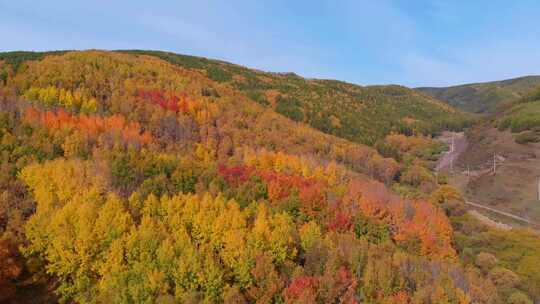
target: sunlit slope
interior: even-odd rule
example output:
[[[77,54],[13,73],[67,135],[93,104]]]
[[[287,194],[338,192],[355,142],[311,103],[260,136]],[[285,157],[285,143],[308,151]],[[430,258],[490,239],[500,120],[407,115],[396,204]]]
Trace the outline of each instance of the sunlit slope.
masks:
[[[306,79],[293,73],[269,73],[225,62],[198,57],[155,51],[121,51],[129,53],[153,55],[179,66],[202,71],[211,79],[220,83],[228,84],[246,94],[249,98],[294,120],[306,123],[319,130],[356,142],[371,145],[392,131],[410,134],[415,132],[428,134],[451,128],[459,128],[468,123],[470,117],[437,100],[419,92],[398,85],[376,86],[361,86],[335,80]]]
[[[192,141],[202,140],[209,143],[222,154],[230,154],[242,146],[275,150],[284,150],[294,154],[310,154],[325,159],[335,159],[347,164],[355,170],[377,176],[391,174],[393,169],[384,174],[386,166],[395,167],[390,160],[383,160],[372,148],[323,133],[307,125],[293,121],[252,100],[242,91],[211,79],[206,72],[171,64],[154,56],[140,55],[135,56],[116,52],[86,51],[63,54],[52,53],[47,56],[27,55],[32,53],[19,53],[32,60],[0,60],[0,71],[8,75],[7,86],[26,99],[31,100],[39,107],[50,110],[64,108],[70,111],[101,115],[121,115],[129,121],[137,122],[153,133],[166,135],[170,139],[185,144],[185,139]],[[172,122],[171,113],[184,114],[180,122]],[[165,111],[159,116],[151,110],[157,105]],[[367,167],[374,172],[366,172]],[[371,166],[366,164],[373,159]],[[26,62],[21,67],[20,62]],[[17,62],[16,66],[10,62]]]
[[[12,291],[0,293],[0,303],[14,295],[14,303],[37,303],[53,294],[62,303],[144,303],[167,302],[192,303],[477,303],[509,303],[515,298],[538,300],[538,279],[527,270],[537,262],[537,251],[511,263],[495,251],[501,267],[475,266],[482,255],[476,252],[480,245],[467,249],[470,240],[453,236],[471,236],[469,224],[450,226],[465,211],[458,192],[430,172],[429,166],[445,147],[419,132],[431,133],[442,127],[458,127],[465,115],[440,102],[405,88],[395,86],[361,87],[335,81],[307,80],[294,75],[269,74],[205,59],[172,55],[167,61],[154,55],[99,51],[43,53],[3,53],[0,58],[0,253],[3,259],[0,283]],[[389,134],[375,145],[381,154],[361,142],[371,143],[393,130],[404,134]],[[327,130],[312,123],[315,118],[331,120]],[[522,283],[516,285],[500,278],[500,273]],[[343,122],[350,111],[352,128]],[[437,120],[442,117],[451,118],[448,126]],[[174,58],[187,58],[183,64],[174,64]]]

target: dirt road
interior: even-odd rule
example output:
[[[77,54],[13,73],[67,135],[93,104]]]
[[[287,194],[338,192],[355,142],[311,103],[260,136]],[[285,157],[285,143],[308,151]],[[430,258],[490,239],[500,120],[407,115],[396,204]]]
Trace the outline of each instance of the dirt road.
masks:
[[[450,150],[443,154],[435,168],[435,171],[439,171],[450,167],[452,162],[456,162],[460,154],[466,150],[467,146],[467,138],[463,132],[444,132],[438,139],[448,144]]]
[[[458,158],[467,150],[468,144],[467,138],[463,132],[458,133],[454,132],[445,132],[437,139],[446,143],[450,148],[448,152],[442,154],[435,168],[435,172],[438,172],[442,170],[449,170],[452,162],[455,168]],[[489,211],[524,223],[536,228],[540,228],[540,223],[521,217],[517,215],[481,204],[476,203],[469,201],[464,203],[479,210]],[[492,171],[490,168],[483,170],[476,170],[474,176],[481,176]],[[486,195],[480,195],[480,197],[468,197],[468,199],[475,200],[486,200]],[[455,176],[461,176],[461,178],[455,179],[454,183],[458,180],[466,181],[468,184],[468,179],[462,176],[457,171]],[[469,187],[465,183],[462,187],[457,188]],[[471,172],[471,176],[473,176],[473,172]]]
[[[499,210],[486,206],[468,201],[465,201],[466,204],[479,208],[493,212],[501,215],[506,216],[511,218],[531,225],[537,227],[535,228],[540,228],[539,224],[524,218]]]

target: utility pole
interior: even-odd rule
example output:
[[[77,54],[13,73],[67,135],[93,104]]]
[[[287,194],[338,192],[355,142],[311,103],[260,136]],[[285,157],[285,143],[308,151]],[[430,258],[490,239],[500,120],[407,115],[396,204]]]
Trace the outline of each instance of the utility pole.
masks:
[[[540,202],[540,179],[539,177],[538,184],[538,199]]]
[[[454,155],[452,155],[450,159],[450,170],[452,174],[453,172],[453,165]]]
[[[493,173],[495,176],[496,172],[496,154],[494,151],[493,156]]]

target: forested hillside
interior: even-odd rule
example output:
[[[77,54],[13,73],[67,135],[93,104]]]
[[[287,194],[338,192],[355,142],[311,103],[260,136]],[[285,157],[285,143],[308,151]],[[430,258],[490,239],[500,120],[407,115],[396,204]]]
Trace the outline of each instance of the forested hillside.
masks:
[[[462,228],[473,229],[464,217],[461,195],[428,169],[445,146],[425,136],[442,128],[462,126],[466,121],[462,113],[411,90],[399,87],[360,87],[333,81],[306,80],[296,76],[261,73],[220,62],[163,53],[145,55],[140,52],[77,51],[45,54],[13,53],[0,54],[0,259],[0,301],[18,303],[54,302],[97,303],[523,303],[540,297],[539,278],[522,271],[514,273],[505,258],[485,266],[483,259],[491,247],[462,235]],[[526,263],[536,262],[535,243],[528,252]],[[334,121],[328,129],[316,119]],[[375,149],[363,144],[377,142]]]
[[[540,85],[529,92],[522,98],[508,106],[507,109],[500,114],[497,121],[499,122],[498,126],[500,130],[510,129],[512,133],[516,133],[516,141],[523,144],[531,142],[540,142]]]
[[[125,51],[134,54],[146,54],[156,56],[176,65],[204,71],[208,77],[217,82],[229,84],[253,100],[293,120],[306,123],[321,131],[356,142],[371,145],[391,132],[411,134],[434,134],[444,129],[459,129],[470,123],[471,117],[450,107],[435,99],[405,87],[394,85],[365,87],[334,80],[305,79],[293,73],[267,73],[224,62],[204,58],[152,51]]]
[[[540,76],[528,76],[518,78],[500,81],[461,85],[457,86],[436,88],[432,87],[417,88],[417,90],[441,100],[445,101],[449,104],[459,109],[470,112],[479,113],[493,113],[498,111],[503,104],[514,101],[523,97],[532,89],[540,85]]]

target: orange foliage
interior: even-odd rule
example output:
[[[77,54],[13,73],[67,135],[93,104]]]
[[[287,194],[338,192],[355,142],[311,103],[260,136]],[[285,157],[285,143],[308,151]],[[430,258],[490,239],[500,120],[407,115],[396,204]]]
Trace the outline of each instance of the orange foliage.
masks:
[[[296,175],[290,175],[269,171],[260,171],[255,173],[264,180],[268,185],[268,194],[269,198],[274,204],[278,203],[283,199],[289,196],[295,189],[298,190],[298,195],[301,202],[301,210],[306,214],[313,216],[317,215],[326,208],[326,199],[324,191],[325,183],[312,178],[306,178]]]
[[[397,196],[390,194],[386,189],[382,183],[354,180],[349,185],[348,190],[343,199],[341,210],[349,214],[356,214],[359,212],[368,217],[389,222],[387,217],[390,211],[390,206],[398,204],[400,200]]]
[[[315,178],[307,178],[302,176],[277,172],[269,170],[262,170],[245,166],[227,167],[219,166],[219,172],[231,186],[236,187],[246,182],[253,176],[259,177],[266,183],[269,202],[275,206],[281,205],[285,199],[296,193],[300,202],[300,209],[304,214],[315,217],[330,211],[330,215],[326,227],[332,231],[348,231],[352,228],[355,216],[360,215],[364,216],[382,224],[390,226],[393,240],[403,244],[418,242],[419,246],[413,250],[419,250],[420,254],[436,258],[455,258],[456,253],[451,244],[453,230],[443,211],[437,207],[425,201],[405,201],[398,196],[390,193],[382,183],[370,181],[353,180],[349,185],[347,193],[337,204],[330,208],[326,198],[326,191],[327,183]]]
[[[349,269],[345,265],[333,270],[328,270],[320,276],[301,276],[294,278],[283,292],[285,303],[338,303],[347,303],[351,304],[358,303],[355,296],[355,291],[358,284],[355,278]]]
[[[451,245],[451,241],[453,232],[452,228],[447,218],[442,210],[425,201],[416,201],[411,203],[414,215],[407,217],[403,217],[399,218],[399,225],[394,237],[395,241],[404,241],[413,238],[419,238],[421,243],[420,254],[428,256],[445,258],[448,257],[455,257],[456,253]]]
[[[251,271],[254,281],[250,288],[247,290],[247,294],[253,299],[255,303],[270,303],[275,296],[280,293],[283,288],[284,283],[282,279],[272,263],[271,257],[266,254],[259,254],[255,260],[255,266]]]
[[[400,291],[395,294],[383,300],[383,303],[386,304],[403,304],[410,303],[410,297],[408,293],[404,291]]]
[[[457,255],[451,243],[453,230],[443,211],[429,202],[421,201],[406,201],[388,192],[382,183],[372,182],[362,182],[357,180],[352,182],[340,206],[341,211],[350,214],[355,214],[359,211],[363,215],[380,221],[392,227],[392,238],[398,243],[418,240],[420,244],[420,254],[432,257],[443,258],[453,258]]]
[[[352,217],[348,214],[343,213],[339,211],[335,214],[335,217],[328,223],[327,228],[330,231],[344,232],[350,230],[352,226]]]
[[[318,282],[317,278],[305,276],[301,276],[293,280],[284,292],[285,303],[314,303],[316,300],[316,293]]]
[[[257,170],[250,167],[243,166],[227,167],[221,164],[218,169],[219,174],[232,186],[238,186],[246,181],[254,175],[260,178],[267,184],[268,197],[271,203],[275,205],[282,203],[282,200],[288,197],[296,191],[301,204],[301,211],[310,216],[315,216],[325,210],[326,206],[326,196],[324,192],[326,185],[325,181],[320,181],[314,178],[307,178],[297,175],[293,175],[266,170]]]
[[[201,106],[199,102],[190,97],[184,92],[177,94],[170,92],[164,92],[157,90],[138,90],[137,96],[144,100],[149,101],[167,110],[172,111],[178,113],[195,115]]]
[[[141,126],[136,122],[128,122],[122,115],[114,115],[107,117],[102,117],[95,115],[73,115],[61,109],[57,111],[39,111],[30,107],[27,108],[23,119],[28,123],[32,125],[38,124],[44,126],[50,130],[55,131],[65,129],[75,129],[84,133],[90,138],[96,139],[102,134],[106,134],[119,139],[126,143],[149,144],[153,141],[152,135],[148,132],[143,130]]]

